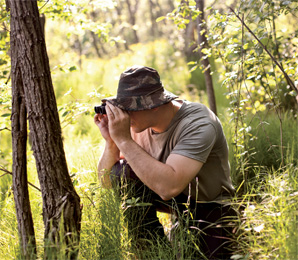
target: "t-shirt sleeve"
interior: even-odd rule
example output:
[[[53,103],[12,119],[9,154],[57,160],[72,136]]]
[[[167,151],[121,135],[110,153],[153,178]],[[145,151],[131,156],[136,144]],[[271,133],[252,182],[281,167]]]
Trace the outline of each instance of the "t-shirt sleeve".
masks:
[[[210,123],[200,124],[200,125],[192,123],[184,126],[183,129],[179,135],[175,146],[171,153],[178,154],[190,158],[197,160],[201,162],[205,163],[216,141],[216,131],[214,126]]]

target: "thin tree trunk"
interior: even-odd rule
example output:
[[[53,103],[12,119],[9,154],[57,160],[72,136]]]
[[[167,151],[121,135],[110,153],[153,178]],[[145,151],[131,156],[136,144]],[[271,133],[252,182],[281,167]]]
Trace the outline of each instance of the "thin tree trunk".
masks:
[[[45,229],[45,241],[51,244],[53,250],[59,250],[59,242],[64,241],[67,247],[66,258],[77,259],[81,216],[80,199],[74,189],[68,171],[62,141],[61,129],[53,87],[50,72],[49,62],[46,50],[45,42],[41,27],[38,9],[36,0],[28,1],[10,0],[11,16],[11,41],[14,42],[15,49],[10,50],[17,53],[13,56],[18,61],[12,60],[12,63],[17,62],[20,68],[28,116],[30,131],[32,135],[32,147],[35,160],[42,193],[43,205],[43,214]],[[55,255],[55,251],[50,253]]]
[[[154,38],[156,37],[157,28],[156,23],[156,19],[154,13],[154,4],[152,0],[149,0],[149,10],[151,22],[151,37]]]
[[[184,53],[186,56],[188,61],[193,60],[194,56],[194,51],[196,48],[197,47],[196,44],[191,44],[196,42],[195,39],[194,33],[196,28],[195,29],[195,24],[193,20],[192,19],[191,14],[190,14],[185,18],[189,20],[189,22],[190,23],[186,24],[186,27],[184,31]],[[181,6],[186,6],[183,8],[189,8],[189,0],[181,0],[180,3]]]
[[[211,66],[208,58],[203,56],[205,55],[202,53],[202,49],[207,48],[208,48],[208,43],[206,35],[207,29],[204,16],[204,0],[196,0],[196,5],[198,9],[202,12],[198,17],[198,43],[200,47],[199,50],[200,55],[201,59],[201,63],[203,67],[207,94],[210,109],[216,114],[217,114],[216,102],[215,97],[212,78],[211,71]]]
[[[121,2],[122,1],[117,1],[117,6],[116,4],[115,8],[117,15],[118,19],[115,19],[120,21],[121,24],[122,22],[122,18],[121,20],[122,15],[122,11],[124,8]],[[119,32],[115,35],[124,35],[125,27],[121,26],[120,28],[121,28]],[[125,39],[124,44],[124,46],[125,50],[129,50],[129,45],[127,41]],[[119,47],[117,47],[118,53],[119,51]],[[113,29],[115,27],[114,23],[113,25]]]
[[[169,10],[173,11],[175,8],[175,6],[172,0],[168,0],[167,2],[169,7]]]
[[[92,38],[92,42],[95,49],[96,53],[98,57],[99,58],[103,57],[102,56],[97,45],[97,38],[96,34],[92,31],[90,31]]]
[[[12,136],[13,164],[12,170],[13,182],[13,189],[17,220],[18,222],[18,229],[20,240],[22,257],[25,259],[36,259],[36,244],[34,228],[28,189],[27,174],[27,157],[26,153],[27,141],[27,114],[25,104],[25,100],[21,75],[17,60],[16,52],[11,52],[11,60],[12,100],[12,114],[11,118]],[[11,49],[16,49],[16,42],[12,38],[11,45]],[[6,1],[7,11],[9,11],[10,7],[9,1]]]
[[[13,164],[12,175],[13,173],[13,189],[17,220],[18,220],[18,228],[20,239],[22,255],[24,259],[36,259],[36,245],[34,229],[30,204],[27,179],[27,158],[26,154],[27,132],[27,120],[25,102],[23,90],[21,74],[16,62],[12,63],[12,115],[11,119],[12,129]],[[14,47],[14,42],[12,42],[12,50]],[[16,60],[12,57],[14,61]],[[12,53],[13,56],[15,53]]]
[[[136,0],[134,7],[133,9],[130,0],[126,0],[127,5],[129,13],[129,19],[131,26],[134,27],[136,24],[136,13],[138,9],[139,0]],[[134,41],[134,43],[139,43],[139,38],[136,30],[133,28]]]

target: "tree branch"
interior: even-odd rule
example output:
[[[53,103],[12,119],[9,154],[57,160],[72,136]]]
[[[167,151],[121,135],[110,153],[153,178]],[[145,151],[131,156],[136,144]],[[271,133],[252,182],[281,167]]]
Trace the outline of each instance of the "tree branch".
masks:
[[[2,128],[1,127],[0,131],[6,130],[10,131],[12,130],[6,127]]]
[[[284,70],[280,63],[278,62],[268,50],[266,47],[252,31],[246,24],[242,18],[238,15],[236,13],[233,8],[229,7],[229,8],[234,14],[241,22],[243,25],[252,35],[258,42],[267,53],[276,65],[277,65],[284,75],[288,83],[293,90],[298,94],[298,90],[295,86],[295,85],[288,75]]]
[[[0,175],[0,178],[8,174],[12,175],[12,172],[11,172],[4,168],[0,166],[0,171],[6,172],[4,174]],[[36,189],[41,192],[40,188],[39,188],[33,184],[29,182],[27,183]]]

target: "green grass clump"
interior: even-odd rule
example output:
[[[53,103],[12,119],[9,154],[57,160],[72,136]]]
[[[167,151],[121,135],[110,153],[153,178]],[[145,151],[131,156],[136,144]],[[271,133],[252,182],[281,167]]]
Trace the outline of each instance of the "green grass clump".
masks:
[[[14,204],[13,194],[10,188],[5,191],[1,189],[2,197],[1,195],[0,208],[0,259],[7,260],[16,258],[20,253],[19,237],[18,236],[17,222]],[[0,180],[0,185],[6,181]],[[11,176],[6,176],[9,177]]]
[[[112,190],[107,190],[99,188],[99,186],[94,183],[90,183],[85,189],[82,195],[83,204],[82,227],[80,249],[80,259],[126,259],[129,253],[130,240],[127,235],[127,231],[123,222],[123,216],[121,210],[121,204],[118,198],[113,192]]]
[[[249,159],[250,165],[259,165],[277,169],[284,163],[289,153],[293,154],[293,158],[298,158],[298,121],[289,113],[284,113],[282,116],[281,123],[276,114],[268,114],[263,120],[256,116],[252,119],[249,125],[251,130],[250,131],[251,137],[247,145],[252,148],[254,153]],[[293,163],[297,164],[297,160],[294,160]],[[264,117],[263,113],[260,117]]]
[[[238,259],[284,259],[291,260],[297,258],[298,250],[298,187],[298,168],[290,162],[285,166],[279,169],[265,172],[259,171],[256,175],[255,179],[250,182],[248,193],[244,195],[244,202],[241,203],[245,208],[240,229],[241,234],[238,238],[238,244],[239,252],[237,253]]]

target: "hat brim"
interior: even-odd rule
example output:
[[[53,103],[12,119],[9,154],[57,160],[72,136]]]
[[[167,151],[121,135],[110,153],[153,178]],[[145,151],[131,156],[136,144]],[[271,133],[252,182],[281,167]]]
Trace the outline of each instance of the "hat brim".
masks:
[[[138,111],[150,109],[157,107],[170,102],[171,101],[178,98],[179,97],[170,92],[166,90],[162,91],[164,92],[159,92],[151,94],[152,95],[142,96],[136,96],[121,98],[117,98],[117,96],[114,96],[107,98],[102,99],[103,102],[109,102],[115,106],[116,106],[121,109],[128,111]]]

